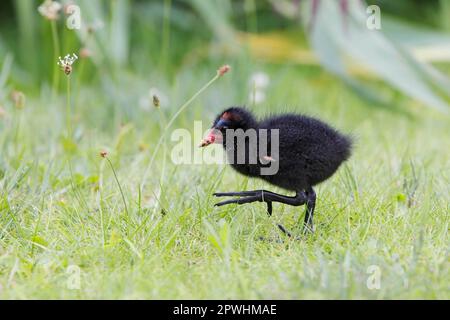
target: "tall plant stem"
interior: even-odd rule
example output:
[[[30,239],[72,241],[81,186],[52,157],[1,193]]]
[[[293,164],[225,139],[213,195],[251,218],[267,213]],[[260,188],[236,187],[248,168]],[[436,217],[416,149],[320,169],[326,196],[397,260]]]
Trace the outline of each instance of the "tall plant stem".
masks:
[[[84,71],[85,64],[87,59],[83,58],[85,59],[81,59],[77,74],[77,79],[75,85],[75,90],[79,93],[80,91],[82,78]],[[75,99],[74,104],[77,105],[77,99],[78,99],[77,95],[73,98]]]
[[[164,152],[162,171],[161,169],[160,185],[162,189],[162,187],[164,182],[164,178],[166,165],[166,158],[167,152],[166,139],[163,139],[163,154]],[[158,108],[159,113],[161,121],[161,130],[165,130],[164,129],[166,125],[166,118],[161,108]]]
[[[182,112],[203,92],[217,80],[221,75],[218,73],[207,83],[189,99],[185,102],[171,118],[164,128],[161,134],[157,144],[152,155],[152,157],[149,164],[144,172],[141,184],[141,190],[143,190],[149,172],[152,166],[157,153],[158,153],[160,147],[165,138],[167,131]]]
[[[67,100],[66,103],[66,119],[67,133],[67,137],[71,139],[72,133],[71,114],[71,88],[70,83],[71,83],[70,79],[70,75],[68,75],[67,78],[67,92],[66,96]]]
[[[52,88],[52,98],[55,99],[56,97],[59,85],[59,77],[60,71],[58,66],[56,63],[57,60],[60,55],[60,48],[59,39],[56,22],[57,21],[53,20],[51,22],[52,38],[53,42],[54,58],[53,62],[55,63],[54,68]]]
[[[120,183],[113,165],[109,158],[105,157],[105,158],[109,164],[111,168],[115,178],[117,184],[122,197],[122,199],[127,216],[129,216],[129,213],[127,205],[123,191]]]

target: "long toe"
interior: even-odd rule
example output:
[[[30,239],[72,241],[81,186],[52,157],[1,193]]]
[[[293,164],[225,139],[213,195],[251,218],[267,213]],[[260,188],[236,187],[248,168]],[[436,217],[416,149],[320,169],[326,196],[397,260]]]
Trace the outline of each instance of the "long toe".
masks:
[[[215,204],[215,206],[221,206],[231,204],[241,204],[250,203],[258,201],[260,201],[260,197],[258,196],[249,196],[251,197],[247,197],[236,199],[232,199],[220,202]]]
[[[290,237],[292,236],[290,232],[286,230],[284,226],[280,224],[277,225],[281,232],[282,231],[286,236]]]

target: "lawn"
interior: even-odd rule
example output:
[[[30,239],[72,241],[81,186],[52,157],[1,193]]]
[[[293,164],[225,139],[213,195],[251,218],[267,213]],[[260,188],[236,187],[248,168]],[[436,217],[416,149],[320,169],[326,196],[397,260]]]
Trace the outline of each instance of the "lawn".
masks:
[[[0,120],[0,299],[45,298],[144,299],[384,299],[402,298],[448,299],[450,281],[448,260],[450,196],[450,118],[424,107],[380,84],[380,90],[391,95],[392,106],[382,106],[362,99],[341,82],[318,67],[260,64],[243,59],[202,64],[178,70],[171,82],[157,75],[124,74],[111,85],[83,86],[76,82],[80,60],[75,63],[71,89],[71,138],[67,137],[66,112],[66,76],[61,72],[61,93],[54,99],[48,86],[26,96],[26,104],[17,109],[12,102],[5,106],[6,113]],[[275,204],[273,217],[267,217],[264,204],[214,207],[213,192],[264,188],[286,193],[262,182],[241,176],[225,165],[176,165],[170,156],[174,143],[169,137],[175,128],[183,128],[193,132],[195,119],[201,121],[205,131],[216,115],[227,106],[245,104],[259,116],[290,111],[315,116],[352,135],[356,141],[353,155],[332,178],[317,187],[316,231],[297,240],[282,235],[275,224],[281,223],[294,234],[301,235],[304,208]],[[265,102],[257,104],[249,102],[249,74],[262,69],[270,78]],[[183,110],[170,127],[164,130],[169,118],[213,76],[221,63],[231,63],[232,70],[216,81]],[[160,109],[147,101],[149,84],[163,91]],[[100,157],[100,151],[107,151],[107,159]],[[161,148],[155,148],[162,138]],[[193,148],[200,141],[192,141]]]

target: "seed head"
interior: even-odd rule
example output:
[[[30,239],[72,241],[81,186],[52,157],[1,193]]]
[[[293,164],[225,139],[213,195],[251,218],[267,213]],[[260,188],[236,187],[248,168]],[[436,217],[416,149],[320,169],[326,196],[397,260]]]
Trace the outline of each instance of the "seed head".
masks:
[[[108,152],[104,150],[102,150],[101,152],[100,150],[100,155],[102,158],[106,158],[108,154]]]
[[[11,92],[11,99],[14,104],[15,107],[19,109],[20,109],[24,108],[26,101],[26,97],[24,93],[20,91],[15,90]]]
[[[79,53],[81,59],[83,59],[88,58],[92,56],[92,52],[86,47],[85,47],[81,48],[81,49]]]
[[[62,6],[59,2],[50,0],[45,0],[38,8],[38,12],[45,18],[52,21],[57,20],[59,17],[59,12],[62,8]]]
[[[65,15],[69,15],[73,14],[73,11],[75,4],[73,1],[69,0],[68,2],[64,4],[63,9],[63,11]]]
[[[217,74],[220,76],[222,76],[229,71],[230,71],[231,67],[228,65],[224,65],[217,70]]]
[[[72,66],[74,62],[78,59],[78,56],[76,54],[72,54],[72,56],[69,54],[67,54],[63,60],[60,56],[59,59],[58,64],[64,72],[66,75],[70,75],[72,71]]]
[[[157,95],[155,94],[153,94],[152,98],[154,107],[159,108],[160,106],[160,101]]]
[[[151,87],[149,91],[144,96],[140,97],[139,104],[142,109],[146,111],[150,111],[154,109],[155,108],[162,108],[167,106],[168,104],[168,98],[163,91],[162,91],[155,87]]]
[[[95,21],[95,22],[88,24],[86,30],[88,34],[92,34],[98,30],[102,29],[104,27],[104,23],[102,21],[98,20]]]
[[[149,146],[144,142],[140,142],[138,146],[139,151],[143,151],[147,150]]]

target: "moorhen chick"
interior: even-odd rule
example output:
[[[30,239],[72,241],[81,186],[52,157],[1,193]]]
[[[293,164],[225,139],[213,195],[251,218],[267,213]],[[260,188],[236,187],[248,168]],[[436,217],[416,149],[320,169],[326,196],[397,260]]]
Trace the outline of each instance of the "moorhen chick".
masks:
[[[272,215],[272,202],[277,202],[295,206],[306,205],[304,223],[306,230],[313,231],[313,219],[316,197],[313,187],[332,176],[343,162],[348,159],[351,153],[352,143],[350,137],[340,133],[325,123],[312,117],[295,114],[284,114],[274,116],[258,121],[249,110],[239,107],[231,107],[218,115],[209,133],[199,146],[204,147],[213,143],[221,143],[226,151],[228,161],[234,169],[240,173],[250,177],[258,177],[274,185],[287,190],[296,192],[295,196],[287,196],[264,190],[218,193],[214,193],[216,197],[235,196],[241,197],[220,202],[215,205],[240,204],[255,202],[267,202],[268,214]],[[280,224],[279,226],[282,231],[290,235]],[[270,171],[272,167],[276,169]]]

